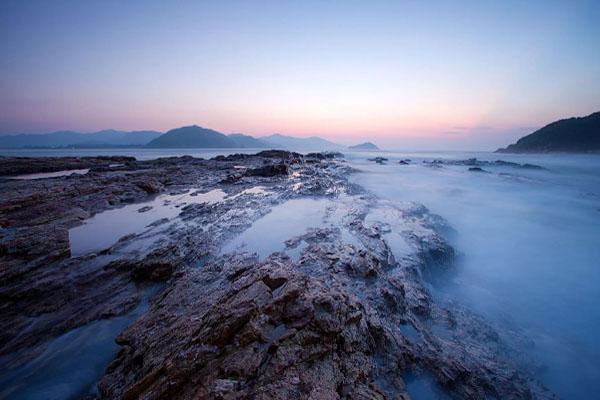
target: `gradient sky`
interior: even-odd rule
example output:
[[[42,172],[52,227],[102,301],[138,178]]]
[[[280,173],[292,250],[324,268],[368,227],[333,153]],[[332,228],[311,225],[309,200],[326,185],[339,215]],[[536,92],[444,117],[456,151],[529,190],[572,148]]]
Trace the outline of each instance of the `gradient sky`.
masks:
[[[127,130],[153,129],[164,130],[193,123],[225,132],[242,132],[258,135],[277,132],[302,136],[317,135],[347,144],[368,139],[387,147],[437,149],[493,149],[558,118],[584,115],[600,110],[600,1],[388,1],[138,1],[1,1],[0,11],[0,134],[44,132],[63,129],[89,131],[111,128]]]

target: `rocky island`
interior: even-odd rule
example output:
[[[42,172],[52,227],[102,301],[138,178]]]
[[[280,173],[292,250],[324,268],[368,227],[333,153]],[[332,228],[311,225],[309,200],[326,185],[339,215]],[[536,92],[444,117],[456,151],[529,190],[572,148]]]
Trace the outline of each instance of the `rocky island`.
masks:
[[[351,150],[371,150],[373,151],[380,150],[378,146],[377,146],[371,142],[364,142],[366,143],[362,143],[355,145],[347,147]]]
[[[454,251],[441,235],[447,224],[420,204],[384,202],[347,180],[353,171],[337,153],[300,154],[286,151],[265,151],[255,154],[237,154],[207,159],[176,157],[140,161],[131,157],[57,158],[0,158],[0,298],[0,398],[23,398],[44,392],[63,398],[114,399],[245,399],[410,399],[406,383],[415,377],[430,380],[454,398],[550,399],[555,397],[529,375],[529,367],[485,320],[461,306],[438,302],[428,291],[428,278],[451,272]],[[53,178],[27,179],[27,174],[54,173]],[[87,170],[77,174],[67,173],[75,168]],[[464,165],[481,165],[473,160]]]

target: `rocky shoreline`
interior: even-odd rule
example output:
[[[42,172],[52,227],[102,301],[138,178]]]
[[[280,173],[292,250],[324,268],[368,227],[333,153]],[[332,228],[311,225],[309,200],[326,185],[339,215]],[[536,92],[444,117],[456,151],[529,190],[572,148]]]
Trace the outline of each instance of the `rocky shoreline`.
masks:
[[[87,326],[129,316],[125,328],[114,333],[119,349],[90,385],[63,392],[64,396],[115,399],[155,398],[408,399],[407,375],[429,376],[453,398],[545,399],[554,397],[515,362],[498,335],[483,319],[457,305],[439,304],[427,289],[427,276],[451,269],[454,252],[440,234],[445,222],[415,203],[392,204],[381,200],[346,180],[352,170],[337,154],[300,154],[281,151],[267,151],[252,155],[243,154],[204,159],[177,157],[149,160],[93,158],[77,159],[0,159],[3,176],[87,167],[87,174],[35,180],[0,180],[0,362],[0,398],[18,398],[26,393],[28,377],[14,378],[13,371],[28,371],[61,338]],[[73,231],[110,212],[135,207],[140,216],[164,206],[176,211],[120,238],[115,236],[108,247],[77,255],[73,248]],[[278,214],[295,217],[296,228],[283,233],[279,249],[263,248],[269,229],[252,231],[265,217]],[[232,245],[245,233],[257,247]],[[320,222],[302,229],[303,215],[310,214]]]

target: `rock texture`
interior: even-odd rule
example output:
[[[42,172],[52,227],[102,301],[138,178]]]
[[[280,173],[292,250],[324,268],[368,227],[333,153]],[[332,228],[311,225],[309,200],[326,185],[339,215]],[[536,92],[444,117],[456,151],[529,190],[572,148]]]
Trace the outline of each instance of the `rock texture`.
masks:
[[[41,157],[37,158],[27,157],[4,157],[0,156],[0,177],[5,177],[24,174],[39,173],[82,169],[94,167],[101,168],[105,168],[115,164],[134,162],[136,158],[120,156],[100,157]]]
[[[392,204],[377,199],[346,180],[351,168],[333,155],[306,155],[272,150],[254,155],[235,155],[206,160],[187,157],[128,162],[120,168],[93,168],[88,175],[32,182],[4,181],[0,196],[0,300],[0,355],[15,367],[42,353],[52,338],[93,321],[125,314],[139,303],[147,288],[161,282],[148,310],[116,338],[120,350],[98,383],[98,392],[89,396],[110,399],[191,399],[410,399],[404,380],[407,374],[429,374],[454,398],[554,398],[512,359],[514,349],[506,348],[495,331],[484,320],[458,305],[437,303],[427,289],[426,278],[450,271],[455,253],[440,234],[446,223],[415,203]],[[161,193],[181,193],[192,188],[204,193],[218,188],[227,194],[221,201],[183,205],[177,217],[156,220],[143,232],[124,237],[103,251],[69,258],[68,229],[83,223],[89,216],[133,202],[141,202]],[[322,223],[284,241],[282,250],[261,259],[249,249],[223,252],[223,245],[277,207],[287,207],[288,200],[309,197],[326,201]]]

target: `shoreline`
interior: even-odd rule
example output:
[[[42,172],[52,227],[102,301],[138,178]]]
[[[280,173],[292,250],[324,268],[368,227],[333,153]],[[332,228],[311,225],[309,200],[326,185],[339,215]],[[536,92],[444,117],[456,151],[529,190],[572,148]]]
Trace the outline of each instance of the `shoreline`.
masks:
[[[274,151],[250,155],[232,155],[206,161],[187,157],[125,162],[123,166],[91,165],[88,174],[34,181],[2,181],[0,211],[3,285],[0,295],[7,304],[0,314],[4,335],[0,349],[2,358],[21,349],[20,362],[41,355],[50,340],[87,324],[124,315],[140,304],[141,289],[164,284],[146,312],[116,338],[121,348],[99,383],[99,398],[161,395],[176,398],[199,397],[349,397],[396,398],[407,395],[407,375],[432,376],[439,386],[458,398],[480,396],[554,398],[512,362],[496,333],[480,318],[464,309],[448,309],[432,300],[421,277],[425,271],[451,267],[453,251],[437,230],[443,221],[415,203],[390,204],[347,182],[351,169],[344,161],[327,156]],[[178,215],[140,232],[136,232],[95,253],[69,258],[69,231],[94,216],[167,194],[180,194],[191,189],[201,195],[220,188],[226,195],[221,201],[182,204]],[[283,239],[283,249],[262,259],[237,249],[222,255],[221,248],[279,207],[293,215],[322,207],[324,224]],[[301,202],[309,198],[323,200],[323,204]],[[1,384],[0,394],[10,389]],[[287,210],[292,200],[301,200]]]

